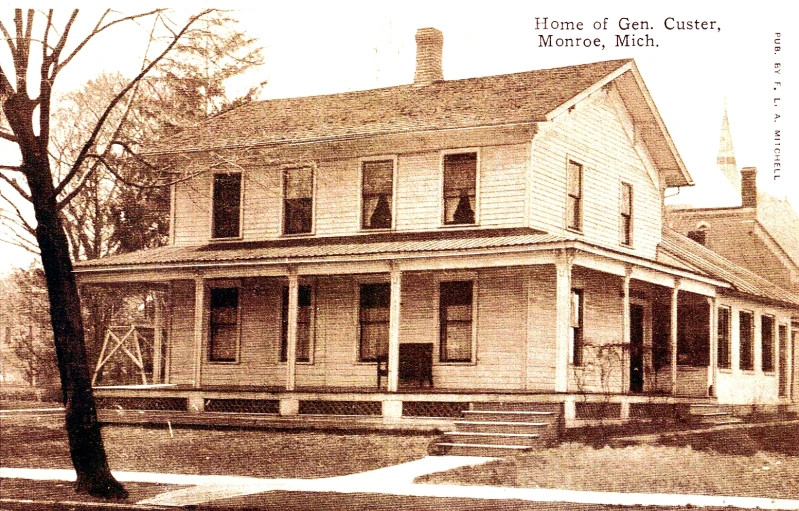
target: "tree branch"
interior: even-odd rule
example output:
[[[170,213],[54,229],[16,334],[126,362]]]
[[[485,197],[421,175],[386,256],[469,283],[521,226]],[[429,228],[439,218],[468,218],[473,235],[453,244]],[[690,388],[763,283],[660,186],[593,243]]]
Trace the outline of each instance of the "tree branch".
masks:
[[[192,24],[212,11],[213,10],[204,10],[199,14],[191,17],[163,51],[155,58],[130,82],[117,94],[113,98],[96,124],[89,138],[84,144],[71,169],[60,183],[56,186],[55,191],[56,196],[61,193],[66,186],[78,172],[90,149],[94,144],[109,115],[119,102],[164,56],[168,54],[177,43],[184,33],[190,28]]]
[[[91,39],[112,26],[126,21],[130,21],[160,13],[165,9],[157,9],[144,13],[127,16],[114,20],[103,25],[103,21],[112,10],[108,9],[104,13],[90,34],[80,42],[78,46],[60,63],[56,63],[53,76],[67,65],[83,48]],[[66,37],[62,36],[63,40]]]
[[[21,197],[30,202],[32,201],[31,195],[22,188],[14,179],[10,178],[4,174],[0,172],[0,179],[1,179],[9,184]]]
[[[9,133],[5,131],[0,130],[0,139],[2,139],[10,141],[16,143],[18,143],[18,139],[13,133]]]
[[[0,191],[0,198],[4,200],[15,212],[17,216],[18,220],[18,224],[27,231],[31,235],[35,236],[35,228],[30,225],[25,219],[17,205],[13,202]]]

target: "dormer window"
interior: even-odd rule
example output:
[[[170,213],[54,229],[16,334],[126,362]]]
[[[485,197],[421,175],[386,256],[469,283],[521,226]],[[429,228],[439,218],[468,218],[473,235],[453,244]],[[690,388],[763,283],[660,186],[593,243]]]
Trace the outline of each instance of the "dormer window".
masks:
[[[283,173],[283,234],[311,234],[313,226],[313,199],[314,179],[313,168],[300,168],[298,169],[286,169]]]
[[[362,218],[361,223],[362,229],[392,229],[393,186],[394,160],[380,160],[378,161],[363,161],[362,166]]]
[[[241,173],[231,173],[229,174],[215,174],[213,180],[213,194],[212,238],[235,238],[240,236],[241,196]]]
[[[444,225],[468,225],[476,223],[476,205],[477,155],[476,151],[467,153],[445,154],[443,162],[443,191],[444,213]]]

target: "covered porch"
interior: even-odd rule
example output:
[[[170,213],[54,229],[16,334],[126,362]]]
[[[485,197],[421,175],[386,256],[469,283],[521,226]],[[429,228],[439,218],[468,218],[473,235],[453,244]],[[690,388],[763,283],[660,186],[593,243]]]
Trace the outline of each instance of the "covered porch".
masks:
[[[255,250],[251,244],[196,248],[182,263],[176,260],[77,268],[82,285],[120,290],[129,285],[147,289],[139,318],[129,317],[123,328],[143,321],[146,333],[136,347],[121,341],[122,333],[104,339],[103,348],[97,348],[96,393],[107,403],[156,407],[164,404],[194,412],[241,408],[286,416],[314,415],[313,411],[375,416],[388,420],[459,413],[464,403],[557,402],[566,418],[579,416],[580,403],[612,402],[620,418],[647,400],[678,402],[681,397],[704,398],[712,395],[714,363],[712,306],[717,287],[724,283],[678,268],[535,232],[504,233],[424,240],[419,248],[407,244],[418,240],[367,246],[363,253],[334,256],[336,244],[323,245],[330,254],[273,254],[276,248]],[[115,380],[107,369],[110,350],[133,363],[127,380]],[[212,252],[216,262],[203,262],[201,255]]]

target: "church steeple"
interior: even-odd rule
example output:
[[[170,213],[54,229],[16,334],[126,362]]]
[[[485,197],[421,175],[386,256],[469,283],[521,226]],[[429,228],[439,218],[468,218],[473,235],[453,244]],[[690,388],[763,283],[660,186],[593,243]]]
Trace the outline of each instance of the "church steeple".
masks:
[[[721,130],[721,134],[717,159],[717,164],[719,168],[738,193],[740,193],[741,187],[741,179],[740,174],[737,169],[726,106],[726,100],[725,103]]]

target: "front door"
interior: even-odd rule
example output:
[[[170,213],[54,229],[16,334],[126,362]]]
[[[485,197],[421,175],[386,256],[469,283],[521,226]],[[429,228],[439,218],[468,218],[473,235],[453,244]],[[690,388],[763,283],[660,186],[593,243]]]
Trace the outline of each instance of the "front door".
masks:
[[[630,392],[642,392],[644,384],[644,306],[636,304],[630,304]]]

